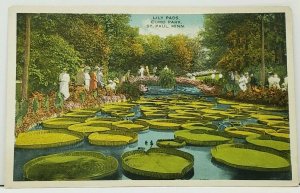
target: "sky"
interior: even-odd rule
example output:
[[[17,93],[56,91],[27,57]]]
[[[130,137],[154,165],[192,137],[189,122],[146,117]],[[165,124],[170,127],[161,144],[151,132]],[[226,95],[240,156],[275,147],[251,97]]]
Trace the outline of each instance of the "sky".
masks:
[[[183,34],[191,37],[195,37],[199,31],[199,30],[203,28],[203,15],[197,14],[132,14],[130,24],[133,27],[138,27],[140,34],[146,35],[151,34],[158,35],[162,37],[165,37],[169,35]]]

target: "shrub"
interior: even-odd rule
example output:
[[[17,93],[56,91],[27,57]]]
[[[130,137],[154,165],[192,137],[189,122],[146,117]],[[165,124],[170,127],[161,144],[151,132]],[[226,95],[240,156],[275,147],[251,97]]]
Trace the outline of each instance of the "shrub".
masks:
[[[159,85],[163,87],[164,88],[173,88],[176,84],[176,78],[174,72],[171,71],[171,70],[165,69],[167,70],[162,70],[159,75]]]
[[[126,97],[127,98],[131,100],[136,100],[141,97],[140,96],[142,93],[139,88],[139,84],[135,82],[131,82],[127,81],[123,82],[121,85],[118,86],[116,92],[117,90],[117,93],[125,95]]]

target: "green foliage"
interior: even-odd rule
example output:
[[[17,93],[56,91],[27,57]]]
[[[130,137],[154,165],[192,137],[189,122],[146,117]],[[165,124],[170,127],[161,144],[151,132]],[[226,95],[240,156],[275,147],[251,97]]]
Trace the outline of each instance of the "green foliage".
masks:
[[[49,111],[49,97],[47,94],[44,99],[43,106],[43,108],[47,111]]]
[[[24,100],[20,101],[22,102],[17,102],[16,105],[17,105],[16,112],[16,118],[15,120],[17,125],[21,122],[25,115],[27,114],[29,105],[28,106],[28,101]]]
[[[278,66],[286,66],[286,53],[285,30],[285,16],[281,13],[269,13],[267,14],[211,14],[205,16],[204,25],[205,30],[201,34],[203,38],[202,43],[209,51],[209,58],[208,65],[215,66],[226,71],[236,71],[241,72],[250,70],[256,72],[262,62],[262,57],[261,53],[262,47],[262,23],[264,23],[265,47],[265,60],[267,68]]]
[[[159,75],[159,85],[163,87],[164,88],[172,88],[176,85],[176,81],[174,72],[172,72],[172,71],[168,69],[165,69],[161,71]]]
[[[116,92],[125,95],[127,99],[134,100],[135,100],[139,99],[142,93],[141,92],[139,88],[139,84],[135,82],[132,82],[132,83],[128,81],[123,82],[121,85],[118,86]]]
[[[81,92],[80,95],[80,101],[82,105],[85,101],[86,99],[86,93],[85,92]]]
[[[55,103],[56,104],[54,104],[57,109],[62,109],[64,104],[64,98],[62,93],[58,92],[56,94]]]
[[[35,113],[38,111],[40,104],[39,106],[39,102],[37,98],[35,97],[33,100],[32,106],[34,114]]]

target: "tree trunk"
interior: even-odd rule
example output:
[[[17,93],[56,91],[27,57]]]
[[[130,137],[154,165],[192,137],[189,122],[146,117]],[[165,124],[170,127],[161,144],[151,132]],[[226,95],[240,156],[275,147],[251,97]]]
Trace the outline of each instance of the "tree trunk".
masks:
[[[31,16],[28,14],[26,14],[25,21],[26,26],[25,27],[25,34],[24,51],[24,64],[22,72],[22,100],[27,100],[28,98],[28,86],[29,72],[28,72],[30,60],[30,34]]]
[[[264,29],[265,31],[264,22],[264,15],[262,15],[261,24],[261,39],[262,43],[261,52],[261,72],[260,76],[261,86],[264,87],[265,85],[265,38]]]

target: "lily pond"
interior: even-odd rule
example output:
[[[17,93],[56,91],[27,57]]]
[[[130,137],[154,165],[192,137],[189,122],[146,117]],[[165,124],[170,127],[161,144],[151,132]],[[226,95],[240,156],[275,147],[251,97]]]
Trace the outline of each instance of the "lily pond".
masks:
[[[97,109],[75,109],[59,117],[46,120],[32,128],[28,132],[19,134],[15,140],[14,181],[35,180],[121,180],[170,179],[197,180],[290,180],[291,176],[288,114],[288,110],[281,107],[273,107],[262,105],[243,103],[203,95],[197,88],[178,84],[175,89],[165,89],[152,85],[142,98],[136,101],[106,104]]]

